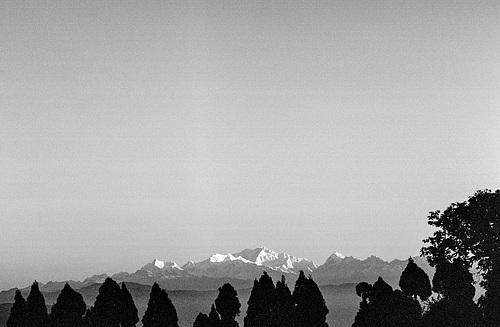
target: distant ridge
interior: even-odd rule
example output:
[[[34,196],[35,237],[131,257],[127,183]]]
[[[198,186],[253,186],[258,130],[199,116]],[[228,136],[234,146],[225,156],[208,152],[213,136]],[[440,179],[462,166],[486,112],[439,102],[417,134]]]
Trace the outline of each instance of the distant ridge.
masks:
[[[363,281],[374,282],[380,275],[389,283],[396,287],[400,276],[407,264],[407,260],[394,260],[387,262],[375,256],[371,256],[363,260],[335,252],[327,258],[322,265],[305,258],[301,258],[285,253],[278,253],[264,246],[251,249],[245,249],[239,252],[223,254],[216,253],[199,262],[189,261],[182,266],[172,261],[154,259],[133,273],[125,272],[117,273],[111,276],[114,280],[130,282],[146,285],[150,285],[156,282],[168,289],[202,290],[217,289],[223,280],[230,281],[236,287],[250,287],[254,279],[260,277],[265,270],[275,281],[284,275],[290,283],[294,282],[300,270],[311,275],[319,285],[353,283]],[[68,281],[75,290],[97,283],[101,283],[109,276],[106,274],[97,274],[80,281]],[[45,292],[59,291],[63,288],[65,281],[61,282],[49,282],[45,284],[40,283],[41,290]],[[422,257],[414,257],[415,262],[432,277],[433,270]]]

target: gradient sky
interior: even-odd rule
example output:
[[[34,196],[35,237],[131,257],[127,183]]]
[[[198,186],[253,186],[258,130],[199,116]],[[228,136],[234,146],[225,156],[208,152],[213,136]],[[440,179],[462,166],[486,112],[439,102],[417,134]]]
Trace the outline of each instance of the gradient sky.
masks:
[[[173,260],[182,265],[188,260],[201,261],[216,252],[227,253],[264,245],[272,249],[323,262],[334,251],[363,258],[373,254],[388,260],[417,255],[424,239],[434,230],[427,226],[427,213],[466,199],[479,189],[500,187],[500,5],[498,1],[373,0],[337,1],[4,1],[0,5],[0,289],[27,285],[33,281],[79,279],[102,272],[134,271],[153,259]]]

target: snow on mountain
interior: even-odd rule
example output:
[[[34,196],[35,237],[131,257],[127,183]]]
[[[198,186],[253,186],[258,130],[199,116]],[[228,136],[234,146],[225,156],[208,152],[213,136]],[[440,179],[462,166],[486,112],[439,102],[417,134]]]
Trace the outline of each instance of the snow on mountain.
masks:
[[[156,259],[146,265],[132,274],[120,273],[112,276],[118,280],[141,282],[178,278],[200,277],[209,278],[229,278],[243,280],[248,280],[259,278],[265,270],[274,280],[279,279],[283,274],[291,283],[296,277],[301,269],[307,274],[311,274],[320,285],[329,284],[353,283],[362,281],[373,282],[380,276],[396,288],[402,272],[407,264],[407,260],[394,260],[390,262],[385,261],[375,256],[371,256],[363,260],[358,259],[351,256],[345,256],[337,252],[330,255],[322,265],[304,258],[300,258],[284,253],[278,253],[265,247],[259,247],[252,249],[246,249],[234,254],[230,253],[224,254],[216,253],[199,262],[189,261],[180,268],[174,261],[163,261]],[[428,273],[432,279],[433,270],[422,257],[414,257],[415,262]],[[102,275],[92,277],[96,280],[102,281],[106,277]]]
[[[183,269],[176,264],[175,262],[171,261],[167,262],[158,260],[159,259],[154,259],[153,261],[147,264],[139,270],[147,272],[149,276],[174,275],[178,275],[182,274]]]
[[[351,256],[345,256],[337,252],[330,255],[322,265],[310,260],[293,256],[286,253],[280,253],[273,251],[266,247],[260,247],[252,249],[245,249],[239,252],[223,254],[216,253],[201,261],[197,262],[189,261],[180,268],[175,262],[155,259],[145,265],[134,273],[120,272],[111,277],[117,281],[122,281],[149,284],[156,282],[178,282],[183,285],[187,285],[201,278],[213,279],[252,280],[260,277],[265,270],[274,280],[278,280],[283,274],[290,284],[296,279],[300,270],[312,275],[315,281],[320,285],[331,284],[354,283],[363,281],[374,282],[380,275],[387,282],[396,287],[402,272],[405,268],[408,261],[395,259],[390,262],[385,261],[375,256],[371,256],[363,260],[358,259]],[[415,263],[423,269],[432,279],[433,271],[424,258],[414,257]],[[84,280],[82,284],[102,283],[108,275],[102,274],[90,277]]]
[[[310,273],[319,266],[316,262],[306,259],[297,257],[284,253],[277,253],[265,247],[261,247],[253,249],[246,249],[240,252],[234,254],[230,253],[226,254],[215,253],[205,260],[198,262],[189,261],[180,268],[175,262],[168,262],[155,259],[140,269],[135,273],[128,276],[119,276],[128,280],[132,279],[135,280],[142,278],[162,278],[185,277],[194,276],[199,277],[222,278],[252,279],[260,277],[263,271],[267,271],[278,278],[283,274],[288,275],[297,275],[300,270]]]
[[[295,274],[301,270],[308,271],[312,271],[319,266],[316,262],[307,259],[295,257],[286,253],[277,253],[265,247],[261,247],[254,249],[246,249],[233,255],[236,257],[241,257],[260,266],[266,267],[276,271]]]

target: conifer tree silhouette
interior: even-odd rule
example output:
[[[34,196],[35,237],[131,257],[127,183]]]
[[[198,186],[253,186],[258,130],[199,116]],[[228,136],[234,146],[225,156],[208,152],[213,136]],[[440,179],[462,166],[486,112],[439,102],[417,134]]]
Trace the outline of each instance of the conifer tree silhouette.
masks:
[[[112,279],[108,277],[104,282],[99,289],[99,293],[96,298],[94,305],[86,315],[85,319],[86,323],[93,327],[119,327],[122,313],[122,306],[120,286]]]
[[[50,325],[56,327],[77,327],[82,326],[83,322],[82,318],[86,311],[86,305],[81,294],[73,290],[67,282],[59,295],[55,303],[52,307],[49,317]]]
[[[237,292],[236,291],[231,284],[227,283],[220,287],[218,296],[215,301],[215,307],[218,313],[220,314],[221,324],[222,327],[237,327],[238,323],[235,321],[235,317],[240,314],[241,304],[237,296]]]
[[[122,282],[121,289],[122,312],[121,317],[121,327],[133,327],[139,322],[138,311],[133,300],[133,299],[124,282]]]
[[[430,281],[428,275],[419,267],[415,264],[413,259],[410,257],[407,265],[400,278],[399,282],[399,286],[402,292],[406,295],[411,297],[417,302],[417,295],[423,301],[428,299],[432,293]]]
[[[214,304],[212,304],[210,314],[209,312],[208,319],[208,326],[211,327],[217,327],[221,326],[221,322],[220,317],[216,309]]]
[[[9,317],[7,321],[7,327],[22,327],[26,326],[26,315],[27,313],[26,302],[21,293],[19,289],[16,290],[14,299],[15,301],[11,309]]]
[[[275,288],[271,277],[265,271],[259,280],[255,280],[248,302],[248,307],[246,315],[244,319],[244,327],[251,327],[268,326],[271,318],[271,311],[275,304],[276,299]]]
[[[295,305],[295,325],[298,326],[321,327],[329,326],[326,322],[326,316],[329,311],[325,303],[325,301],[317,285],[311,277],[306,277],[303,271],[300,271],[298,279],[297,279],[292,297]]]
[[[196,318],[194,322],[193,327],[209,327],[210,325],[208,316],[205,314],[200,312]]]
[[[40,290],[37,282],[35,281],[32,285],[31,289],[26,301],[26,320],[27,326],[33,327],[44,326],[47,322],[48,315],[44,297]]]
[[[165,290],[160,288],[158,284],[154,283],[151,290],[147,309],[142,319],[143,327],[178,327],[178,318],[176,310],[173,304]]]
[[[284,275],[282,275],[281,280],[277,281],[275,291],[275,298],[276,296],[275,304],[271,311],[271,317],[270,321],[269,326],[274,327],[292,327],[294,323],[293,321],[294,309],[294,305],[292,296],[291,292],[286,283]]]

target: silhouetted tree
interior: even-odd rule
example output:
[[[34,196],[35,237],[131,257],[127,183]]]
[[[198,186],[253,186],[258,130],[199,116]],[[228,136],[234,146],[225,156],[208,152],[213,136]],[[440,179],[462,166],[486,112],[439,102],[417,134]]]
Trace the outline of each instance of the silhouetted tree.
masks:
[[[26,302],[21,293],[20,290],[16,290],[14,299],[15,301],[11,309],[9,317],[7,321],[7,327],[23,327],[27,325],[26,318]]]
[[[176,310],[173,304],[165,290],[160,288],[158,284],[154,283],[151,290],[147,309],[142,319],[143,327],[178,327],[178,318]]]
[[[67,282],[59,295],[55,303],[52,307],[49,317],[50,325],[56,327],[75,327],[82,326],[83,321],[82,318],[86,311],[86,305],[81,294],[73,290]]]
[[[37,282],[35,281],[32,285],[31,289],[26,301],[26,320],[27,326],[33,327],[44,326],[46,325],[48,315],[44,297],[40,290]]]
[[[452,263],[444,261],[437,265],[433,280],[433,291],[440,293],[440,299],[430,304],[425,316],[425,325],[431,327],[445,326],[464,327],[475,327],[484,326],[484,322],[481,314],[477,306],[473,300],[475,293],[475,289],[473,285],[473,278],[466,265],[461,260],[457,259]]]
[[[497,264],[494,269],[491,270],[483,275],[484,281],[480,283],[486,290],[485,294],[480,297],[478,301],[479,306],[481,310],[488,325],[492,327],[498,327],[500,324],[500,268]],[[495,262],[500,262],[500,258],[495,258]]]
[[[220,287],[218,296],[215,301],[215,306],[218,313],[220,314],[221,324],[222,327],[229,327],[238,326],[238,324],[235,320],[235,317],[240,314],[240,310],[241,304],[237,296],[237,292],[236,291],[231,284],[227,283]]]
[[[121,289],[122,312],[121,317],[121,327],[133,327],[139,322],[138,311],[133,300],[133,299],[124,282],[122,282]]]
[[[212,303],[211,310],[208,316],[209,320],[208,319],[209,325],[207,326],[214,327],[219,327],[221,324],[220,315],[219,317],[218,311],[217,313],[214,303],[213,305]]]
[[[481,285],[486,291],[480,300],[480,307],[489,325],[494,326],[500,326],[500,189],[493,192],[489,190],[480,190],[466,201],[461,203],[454,203],[443,212],[438,211],[432,212],[428,215],[429,224],[440,229],[424,241],[428,246],[422,248],[422,253],[433,267],[445,261],[450,263],[459,258],[469,269],[474,263],[479,267],[482,278]]]
[[[275,291],[275,304],[271,311],[271,317],[270,321],[269,326],[274,327],[290,327],[294,326],[294,322],[293,318],[294,314],[294,305],[292,295],[286,283],[284,275],[282,275],[281,280],[277,281]]]
[[[269,323],[271,316],[271,311],[275,304],[276,297],[275,292],[275,287],[271,278],[265,271],[259,280],[255,280],[248,302],[248,307],[246,315],[244,319],[244,327],[257,327],[270,325]]]
[[[193,327],[209,327],[210,325],[209,319],[207,315],[200,312],[198,316],[196,318],[194,322]]]
[[[121,322],[122,310],[121,292],[120,287],[112,278],[107,278],[100,287],[94,305],[86,315],[85,320],[86,324],[94,327],[119,327]]]
[[[356,287],[356,295],[363,297],[360,305],[360,309],[356,315],[353,327],[398,327],[402,326],[415,327],[420,326],[421,322],[421,308],[418,303],[404,294],[399,290],[394,291],[380,276],[373,286],[365,282],[359,283]]]
[[[399,286],[404,294],[411,297],[416,301],[418,296],[423,301],[427,300],[430,296],[432,294],[430,281],[428,275],[419,267],[415,264],[413,259],[410,257],[407,265],[400,278],[399,282]]]
[[[370,296],[372,289],[372,285],[367,283],[368,282],[361,282],[357,284],[355,290],[357,295],[361,297],[363,302],[366,302],[367,298]]]
[[[311,277],[306,277],[303,271],[300,271],[298,279],[297,279],[292,297],[295,305],[295,325],[298,326],[321,327],[329,326],[326,322],[326,316],[329,311],[325,303],[325,301],[317,285]]]

